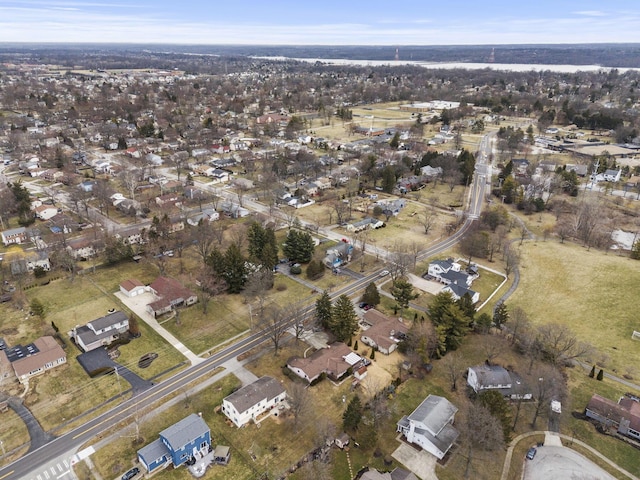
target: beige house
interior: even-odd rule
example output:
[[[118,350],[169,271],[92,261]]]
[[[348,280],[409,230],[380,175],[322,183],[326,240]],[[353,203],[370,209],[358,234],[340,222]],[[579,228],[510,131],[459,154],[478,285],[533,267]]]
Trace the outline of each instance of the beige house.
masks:
[[[46,371],[66,363],[67,359],[65,352],[58,343],[52,336],[43,336],[32,343],[24,347],[20,345],[0,351],[0,372],[5,372],[4,377],[11,368],[20,382],[24,384],[32,377],[45,373]]]

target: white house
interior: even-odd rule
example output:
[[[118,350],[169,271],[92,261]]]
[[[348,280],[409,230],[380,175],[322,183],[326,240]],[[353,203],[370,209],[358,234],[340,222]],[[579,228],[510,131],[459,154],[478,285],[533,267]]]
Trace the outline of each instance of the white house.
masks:
[[[603,176],[604,180],[610,182],[616,182],[620,181],[621,175],[621,169],[615,170],[611,169],[607,169],[604,173]]]
[[[468,294],[471,299],[472,303],[477,303],[480,299],[480,293],[470,289],[463,285],[461,285],[454,283],[445,286],[442,290],[442,292],[447,292],[451,294],[454,300],[458,300],[466,294]]]
[[[222,410],[227,417],[237,426],[241,427],[251,421],[256,421],[259,415],[276,407],[286,399],[286,391],[279,381],[269,376],[263,376],[251,384],[245,386],[223,399]]]
[[[205,208],[200,212],[192,216],[187,219],[187,223],[192,226],[197,226],[201,220],[204,222],[212,222],[218,220],[221,215],[212,208]]]
[[[94,320],[83,326],[75,327],[70,333],[71,338],[75,339],[76,344],[85,352],[110,344],[129,329],[129,320],[127,315],[121,311],[117,311]]]
[[[519,376],[506,370],[503,367],[495,365],[479,365],[481,366],[469,367],[467,377],[467,383],[477,394],[490,390],[497,390],[506,397],[513,399],[519,399],[530,400],[532,395],[522,381]]]
[[[51,205],[44,204],[40,206],[34,208],[35,216],[41,220],[45,221],[50,219],[58,214],[58,208]]]
[[[460,433],[453,427],[455,413],[459,410],[445,398],[434,395],[430,395],[408,416],[404,416],[397,424],[397,431],[403,434],[408,442],[417,445],[440,459],[444,457],[454,443]]]

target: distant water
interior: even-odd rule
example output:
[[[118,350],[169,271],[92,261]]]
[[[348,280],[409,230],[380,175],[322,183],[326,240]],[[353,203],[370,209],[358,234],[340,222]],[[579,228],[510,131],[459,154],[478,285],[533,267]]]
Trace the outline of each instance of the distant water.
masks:
[[[406,61],[402,60],[394,61],[380,61],[337,59],[311,58],[294,58],[279,56],[255,56],[252,58],[260,58],[270,60],[292,60],[311,63],[319,62],[330,65],[382,66],[407,65],[413,65],[423,67],[429,69],[468,69],[472,70],[483,69],[489,69],[501,71],[527,72],[530,71],[549,71],[562,73],[591,72],[617,70],[621,73],[628,71],[640,71],[640,68],[622,68],[604,67],[597,65],[565,65],[543,64],[511,64],[489,63],[440,62]]]

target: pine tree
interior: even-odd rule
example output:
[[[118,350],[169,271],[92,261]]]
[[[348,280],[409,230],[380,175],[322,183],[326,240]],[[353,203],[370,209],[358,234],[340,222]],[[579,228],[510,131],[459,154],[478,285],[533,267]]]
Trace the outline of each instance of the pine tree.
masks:
[[[503,325],[508,321],[509,316],[505,302],[501,302],[496,306],[493,317],[493,322],[496,328],[501,330]]]
[[[595,377],[595,365],[593,365],[591,370],[589,374],[590,379]]]
[[[473,326],[476,310],[470,294],[466,293],[456,301],[458,305],[469,320],[469,325]]]
[[[361,298],[361,301],[370,305],[377,306],[380,302],[380,295],[376,284],[372,281],[367,285]]]
[[[372,348],[370,356],[370,359],[373,360],[375,359],[375,348]]]
[[[294,229],[290,229],[288,233],[285,243],[283,246],[283,251],[286,257],[288,257],[291,262],[306,263],[310,261],[314,252],[314,243],[312,238],[309,233]]]
[[[332,312],[332,305],[330,297],[326,289],[322,294],[317,300],[315,305],[316,309],[315,314],[317,320],[321,326],[325,329],[329,329],[331,324]]]
[[[246,281],[247,274],[245,264],[245,260],[239,247],[233,242],[226,251],[223,257],[223,270],[220,274],[227,284],[228,290],[231,293],[239,293],[242,289]]]
[[[600,369],[597,375],[597,380],[601,381],[603,380],[604,374],[603,369]]]
[[[419,296],[413,292],[413,285],[407,281],[403,279],[398,279],[393,282],[393,287],[391,293],[398,304],[401,310],[401,315],[403,310],[409,307],[409,302]]]
[[[343,415],[343,430],[353,432],[357,430],[362,417],[363,409],[362,404],[360,398],[356,395],[349,403]]]
[[[344,341],[351,337],[357,330],[358,326],[358,318],[355,312],[353,304],[351,300],[347,296],[343,294],[337,300],[331,311],[331,316],[330,329],[339,341]]]
[[[356,340],[354,344],[353,350],[356,351],[358,351],[359,347],[358,340]]]

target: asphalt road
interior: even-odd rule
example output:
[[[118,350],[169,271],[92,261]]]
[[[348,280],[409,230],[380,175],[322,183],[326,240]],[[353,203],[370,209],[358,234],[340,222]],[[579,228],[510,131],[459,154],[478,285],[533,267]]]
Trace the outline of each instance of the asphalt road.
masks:
[[[179,373],[169,379],[146,390],[79,427],[26,454],[12,463],[0,469],[0,480],[16,480],[28,477],[31,472],[39,470],[51,461],[89,442],[94,438],[101,435],[137,414],[138,410],[145,409],[188,384],[213,371],[227,360],[242,354],[269,340],[270,331],[266,329],[253,333],[248,337],[233,344],[202,362]],[[491,152],[491,135],[484,135],[477,157],[476,170],[469,192],[468,208],[465,220],[460,229],[450,237],[430,247],[418,255],[419,259],[430,257],[448,249],[457,243],[464,235],[475,219],[479,218],[488,182],[490,178],[491,167],[486,164]],[[370,282],[379,278],[379,270],[332,292],[331,297],[336,298],[343,294],[350,295],[365,287]],[[268,207],[249,201],[245,201],[245,206],[261,211]],[[305,315],[312,315],[315,307],[311,305],[305,309]]]

